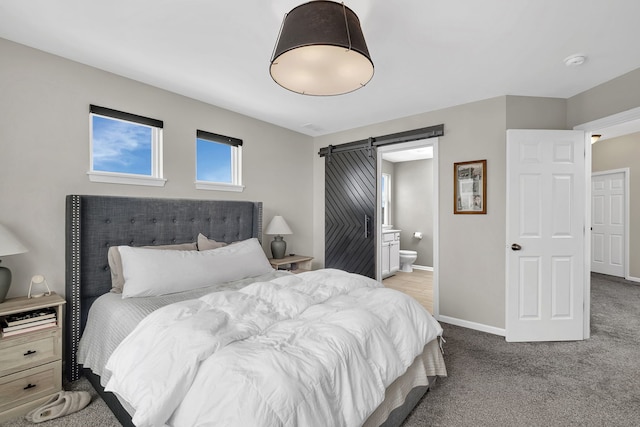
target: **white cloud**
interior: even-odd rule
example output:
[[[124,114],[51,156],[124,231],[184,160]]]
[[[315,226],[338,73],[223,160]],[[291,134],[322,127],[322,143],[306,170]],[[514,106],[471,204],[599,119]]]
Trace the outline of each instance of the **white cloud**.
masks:
[[[137,161],[141,152],[148,153],[151,149],[151,129],[145,126],[97,117],[96,116],[93,125],[93,157],[95,169],[101,169],[96,165],[116,164],[124,166],[129,166]]]

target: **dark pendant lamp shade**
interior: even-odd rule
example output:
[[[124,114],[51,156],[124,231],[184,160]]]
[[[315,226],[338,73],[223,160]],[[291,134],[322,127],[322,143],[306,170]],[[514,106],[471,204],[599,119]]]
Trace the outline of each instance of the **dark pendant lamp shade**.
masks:
[[[274,81],[284,88],[300,94],[324,96],[344,94],[361,88],[370,81],[374,73],[374,67],[356,14],[343,4],[330,1],[316,0],[297,6],[285,16],[271,62],[270,73]]]

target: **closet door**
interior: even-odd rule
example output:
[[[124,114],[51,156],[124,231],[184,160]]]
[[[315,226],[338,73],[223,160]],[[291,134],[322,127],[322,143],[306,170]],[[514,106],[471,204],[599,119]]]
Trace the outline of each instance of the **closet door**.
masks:
[[[375,278],[376,266],[375,234],[376,180],[376,148],[369,148],[328,154],[325,159],[325,267],[339,269]]]
[[[591,240],[592,244],[591,263],[591,271],[625,278],[626,246],[626,203],[627,173],[625,169],[616,171],[598,172],[592,174],[592,192],[591,199],[592,215]]]

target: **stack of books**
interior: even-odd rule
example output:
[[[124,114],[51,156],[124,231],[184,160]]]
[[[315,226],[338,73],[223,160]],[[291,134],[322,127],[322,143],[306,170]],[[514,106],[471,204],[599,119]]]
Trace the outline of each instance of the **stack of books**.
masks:
[[[8,337],[57,326],[57,318],[55,308],[46,308],[43,309],[8,315],[0,318],[0,325],[2,337]]]

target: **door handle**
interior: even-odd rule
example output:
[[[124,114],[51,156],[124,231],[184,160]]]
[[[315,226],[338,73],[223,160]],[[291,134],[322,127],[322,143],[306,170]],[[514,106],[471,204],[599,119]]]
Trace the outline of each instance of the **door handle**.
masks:
[[[511,246],[511,249],[514,251],[518,251],[522,249],[522,248],[519,244],[515,243],[514,242]]]
[[[364,218],[364,237],[365,239],[369,237],[369,228],[370,218],[365,213]]]

